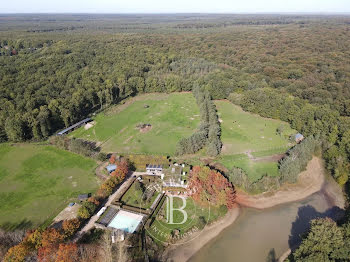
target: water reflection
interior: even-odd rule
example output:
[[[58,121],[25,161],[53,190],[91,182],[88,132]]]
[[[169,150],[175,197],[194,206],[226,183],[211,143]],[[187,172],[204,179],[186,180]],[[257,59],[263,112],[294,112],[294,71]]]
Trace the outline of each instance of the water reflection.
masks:
[[[318,217],[329,217],[336,218],[342,214],[342,210],[337,207],[333,207],[331,203],[324,193],[318,192],[304,200],[292,203],[284,204],[270,209],[260,210],[246,208],[242,208],[242,213],[235,223],[229,227],[222,233],[218,237],[214,239],[198,252],[194,257],[189,260],[192,262],[215,261],[226,262],[224,261],[245,262],[274,261],[290,247],[293,247],[300,242],[300,235],[308,229],[311,220]]]

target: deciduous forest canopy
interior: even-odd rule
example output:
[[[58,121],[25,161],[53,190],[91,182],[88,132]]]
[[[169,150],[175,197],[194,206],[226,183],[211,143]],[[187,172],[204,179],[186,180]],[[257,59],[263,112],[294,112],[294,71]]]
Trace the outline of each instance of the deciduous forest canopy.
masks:
[[[342,184],[347,179],[349,151],[350,81],[350,41],[350,16],[254,15],[70,15],[0,15],[0,140],[7,141],[40,140],[102,108],[139,93],[156,92],[190,91],[196,84],[205,88],[213,99],[229,98],[246,110],[290,122],[294,128],[306,135],[320,135],[329,168]]]
[[[281,178],[261,178],[262,185],[277,185],[281,182],[293,182],[315,152],[321,151],[329,171],[341,185],[349,184],[350,154],[350,16],[310,15],[203,15],[198,14],[150,15],[94,15],[90,14],[44,15],[0,15],[0,142],[41,141],[60,130],[131,96],[143,93],[160,92],[193,91],[200,113],[201,126],[198,130],[178,143],[176,152],[180,155],[199,152],[206,144],[206,155],[217,156],[222,149],[220,123],[213,99],[228,99],[247,111],[288,122],[292,128],[303,134],[306,138],[302,143],[291,149],[280,163]],[[312,222],[312,228],[301,246],[293,255],[294,261],[302,261],[321,251],[319,258],[340,259],[348,258],[349,223],[339,227],[330,220]],[[104,199],[112,193],[114,187],[122,181],[129,168],[125,168],[103,184],[97,194]],[[245,188],[257,189],[257,185],[249,182],[241,169],[233,168],[224,184],[232,182]],[[309,254],[309,249],[322,237],[312,232],[328,231],[335,236],[339,243],[325,242],[326,247]],[[55,137],[56,145],[67,144],[69,150],[75,152],[86,151],[79,140],[70,141]],[[93,199],[94,204],[89,204],[81,210],[81,217],[90,217],[97,202]],[[232,188],[228,189],[225,204],[229,207],[233,199]],[[11,249],[8,256],[21,251],[22,245],[19,249]],[[42,236],[56,233],[48,230]],[[76,247],[64,247],[59,252]],[[327,246],[337,248],[336,252]],[[77,226],[72,223],[68,228]]]

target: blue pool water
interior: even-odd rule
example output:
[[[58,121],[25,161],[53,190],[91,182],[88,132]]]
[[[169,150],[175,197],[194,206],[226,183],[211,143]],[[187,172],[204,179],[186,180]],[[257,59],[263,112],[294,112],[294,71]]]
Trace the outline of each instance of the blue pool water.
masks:
[[[142,220],[142,216],[134,215],[130,216],[129,213],[128,213],[121,211],[117,213],[117,214],[109,224],[108,226],[111,227],[122,230],[129,233],[133,233],[134,232],[141,221]]]

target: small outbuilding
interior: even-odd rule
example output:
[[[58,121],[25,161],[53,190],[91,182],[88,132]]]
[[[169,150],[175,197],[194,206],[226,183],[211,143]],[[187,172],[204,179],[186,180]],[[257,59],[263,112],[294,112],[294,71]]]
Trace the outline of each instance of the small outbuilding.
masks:
[[[295,142],[299,143],[300,142],[304,139],[304,136],[302,134],[298,133],[295,135]]]
[[[109,173],[111,173],[115,171],[117,167],[117,165],[113,164],[109,164],[106,168]]]
[[[88,194],[82,194],[78,195],[78,200],[80,201],[84,201],[88,199],[91,195],[91,193],[86,193]]]
[[[145,166],[147,167],[146,168],[147,174],[158,175],[160,175],[161,174],[163,170],[163,166],[162,165],[158,165],[150,164]]]

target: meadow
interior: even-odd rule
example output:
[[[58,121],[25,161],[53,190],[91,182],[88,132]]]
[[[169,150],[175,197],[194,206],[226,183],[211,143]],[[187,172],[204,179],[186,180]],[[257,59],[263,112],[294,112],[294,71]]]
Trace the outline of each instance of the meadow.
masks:
[[[70,202],[76,201],[78,195],[83,193],[94,192],[98,186],[98,182],[94,174],[94,169],[97,165],[95,161],[81,156],[46,145],[28,144],[0,144],[0,226],[4,228],[11,229],[25,227],[34,227],[44,223],[48,223]]]
[[[106,152],[131,153],[170,155],[175,154],[176,144],[181,138],[189,136],[195,131],[199,124],[199,111],[195,99],[191,93],[174,93],[170,94],[147,94],[132,98],[124,104],[118,105],[106,112],[98,114],[94,119],[95,125],[86,131],[83,126],[72,133],[72,136],[98,142],[102,150]],[[140,124],[149,124],[152,126],[147,130],[143,131],[136,127]]]
[[[207,223],[209,224],[221,217],[223,217],[227,212],[227,208],[223,206],[221,207],[207,206],[209,207],[202,207],[195,203],[191,197],[187,197],[185,201],[186,205],[183,210],[187,213],[187,220],[183,223],[184,218],[184,214],[177,210],[173,210],[173,220],[174,224],[170,224],[166,222],[167,217],[167,201],[164,201],[163,205],[161,206],[157,215],[154,221],[146,231],[154,238],[156,242],[165,242],[170,240],[175,230],[179,230],[179,239],[185,239],[185,233],[196,227],[201,230]],[[174,209],[183,207],[183,200],[177,197],[173,197],[173,207]]]
[[[243,169],[252,181],[259,179],[263,175],[278,176],[278,165],[277,160],[269,156],[274,156],[278,154],[283,154],[294,144],[289,141],[289,136],[297,132],[290,128],[289,124],[279,120],[264,118],[257,115],[245,112],[239,107],[228,101],[222,100],[215,102],[220,120],[221,124],[222,133],[221,137],[223,144],[221,155],[217,159],[218,162],[230,169],[235,166]],[[279,134],[276,132],[279,127],[283,131]]]

